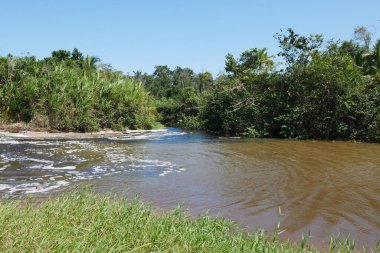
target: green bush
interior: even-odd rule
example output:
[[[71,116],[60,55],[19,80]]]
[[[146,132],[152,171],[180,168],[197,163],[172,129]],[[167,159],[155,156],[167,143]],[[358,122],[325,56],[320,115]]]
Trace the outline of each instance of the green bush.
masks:
[[[308,38],[292,33],[287,37],[280,37],[280,42],[284,51],[280,54],[285,57],[288,64],[286,69],[280,70],[271,69],[272,63],[265,50],[254,49],[243,52],[239,59],[234,59],[232,55],[227,55],[226,60],[227,75],[221,78],[219,82],[207,92],[200,113],[200,119],[204,124],[203,128],[210,131],[230,135],[239,135],[255,137],[265,137],[307,139],[345,139],[376,142],[380,142],[380,71],[375,69],[370,76],[356,61],[355,57],[341,49],[342,45],[331,41],[327,48],[320,48],[321,37],[315,36]]]
[[[3,57],[0,61],[0,110],[3,120],[14,122],[20,121],[29,122],[38,114],[47,117],[50,128],[61,130],[69,130],[86,132],[98,130],[100,128],[129,129],[149,129],[157,127],[156,112],[151,98],[140,83],[117,72],[91,67],[91,63],[78,65],[65,61],[43,60],[39,61],[32,57]]]

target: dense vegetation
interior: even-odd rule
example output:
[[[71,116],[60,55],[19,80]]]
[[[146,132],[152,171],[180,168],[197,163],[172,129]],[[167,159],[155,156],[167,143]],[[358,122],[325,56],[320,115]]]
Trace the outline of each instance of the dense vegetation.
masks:
[[[165,66],[157,66],[153,75],[135,73],[134,79],[140,79],[158,100],[156,105],[159,111],[164,113],[165,123],[190,128],[198,128],[226,135],[242,135],[254,137],[267,137],[309,139],[347,139],[367,141],[380,141],[380,40],[371,48],[371,34],[363,27],[357,27],[352,41],[329,41],[325,43],[322,35],[301,36],[290,29],[275,35],[282,51],[277,55],[278,62],[264,49],[253,48],[244,52],[236,59],[230,54],[226,55],[225,74],[218,76],[214,81],[209,73],[194,74],[191,70],[178,68],[172,71]]]
[[[267,237],[261,230],[250,234],[242,230],[233,222],[220,218],[216,219],[205,216],[191,219],[178,208],[168,213],[159,215],[153,212],[151,208],[137,199],[130,201],[116,197],[101,197],[87,191],[76,193],[68,193],[37,205],[29,202],[7,202],[3,200],[0,205],[0,252],[7,252],[230,252],[318,252],[318,250],[310,248],[305,238],[297,245],[293,245],[280,241],[277,236]],[[354,252],[354,242],[347,240],[340,241],[333,239],[330,245],[329,252]]]
[[[285,58],[286,68],[280,70],[274,69],[275,63],[264,49],[254,49],[242,53],[238,59],[234,59],[231,55],[227,56],[226,65],[227,77],[207,95],[202,116],[205,121],[206,129],[228,133],[245,134],[251,136],[259,136],[312,139],[353,139],[373,141],[380,141],[380,78],[378,64],[380,60],[378,55],[373,65],[369,66],[367,61],[362,59],[365,54],[375,57],[379,52],[379,42],[376,46],[376,51],[362,53],[363,48],[352,42],[330,42],[322,48],[322,36],[300,36],[290,29],[287,34],[280,34],[276,35],[282,49],[279,55]]]
[[[135,72],[132,78],[141,82],[146,88],[155,98],[155,105],[161,117],[160,119],[163,124],[173,126],[195,129],[199,129],[203,128],[203,124],[198,116],[200,112],[200,107],[203,102],[204,94],[213,84],[213,78],[211,72],[205,72],[196,74],[193,70],[186,68],[176,67],[173,71],[167,66],[155,66],[155,69],[152,75],[139,71]]]
[[[113,71],[105,65],[101,66],[97,65],[98,59],[90,56],[85,57],[75,48],[72,52],[62,50],[54,51],[51,57],[41,60],[29,56],[21,57],[8,56],[0,58],[0,119],[4,122],[28,122],[36,127],[48,127],[60,130],[91,131],[101,128],[113,128],[117,129],[130,128],[152,128],[157,126],[155,109],[149,95],[141,84],[132,80],[121,73]]]
[[[156,66],[152,75],[137,70],[133,75],[127,76],[113,70],[107,65],[97,63],[97,59],[93,57],[85,57],[76,49],[72,52],[61,50],[53,52],[51,57],[39,61],[32,57],[16,57],[10,56],[0,58],[0,120],[11,122],[21,121],[44,125],[61,130],[91,131],[101,128],[151,128],[157,126],[156,119],[165,125],[204,130],[226,135],[240,135],[254,137],[264,137],[310,139],[345,139],[380,142],[380,40],[372,44],[372,36],[364,26],[355,29],[353,40],[347,41],[332,41],[325,42],[322,35],[302,36],[290,29],[275,35],[281,50],[276,57],[268,53],[266,49],[253,48],[244,52],[237,58],[230,54],[226,55],[225,72],[214,79],[210,72],[195,73],[192,69],[177,67],[172,71],[168,66]]]

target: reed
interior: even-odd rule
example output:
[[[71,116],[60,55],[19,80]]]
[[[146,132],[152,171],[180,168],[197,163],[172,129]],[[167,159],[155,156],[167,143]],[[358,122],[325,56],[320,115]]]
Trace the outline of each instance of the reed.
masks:
[[[99,128],[128,129],[149,129],[158,127],[155,108],[149,95],[141,84],[122,74],[111,70],[77,66],[68,62],[50,61],[37,60],[33,57],[2,57],[0,61],[0,113],[2,121],[15,122],[32,122],[38,125],[41,120],[48,123],[49,127],[60,130],[82,131],[81,132],[98,130]]]

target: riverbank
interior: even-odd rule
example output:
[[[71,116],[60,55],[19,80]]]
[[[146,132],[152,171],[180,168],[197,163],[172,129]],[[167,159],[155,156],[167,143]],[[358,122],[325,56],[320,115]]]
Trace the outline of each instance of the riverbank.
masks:
[[[40,128],[32,127],[26,124],[20,123],[5,125],[0,125],[0,137],[16,138],[21,139],[88,139],[108,137],[132,136],[136,136],[148,133],[157,132],[163,132],[168,130],[164,128],[150,130],[129,130],[117,131],[109,129],[104,129],[99,131],[82,133],[80,132],[65,132],[59,131],[55,129],[45,128]]]
[[[5,252],[35,251],[52,252],[94,252],[234,252],[319,252],[318,250],[308,247],[305,239],[298,245],[293,245],[279,240],[275,237],[268,237],[261,231],[249,233],[239,227],[231,221],[225,219],[203,216],[193,219],[178,208],[164,214],[158,214],[152,210],[151,206],[143,203],[138,199],[128,200],[115,197],[108,197],[96,195],[87,191],[70,192],[39,204],[28,203],[16,201],[12,202],[2,201],[0,208],[0,251]],[[334,242],[330,249],[341,252],[350,252],[350,245],[339,242]]]

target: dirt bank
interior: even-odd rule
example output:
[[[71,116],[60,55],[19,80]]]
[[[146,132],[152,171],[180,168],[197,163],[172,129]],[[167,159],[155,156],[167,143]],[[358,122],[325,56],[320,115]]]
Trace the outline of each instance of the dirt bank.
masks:
[[[113,136],[135,136],[151,132],[168,131],[164,128],[162,129],[152,130],[132,130],[116,131],[108,129],[103,130],[95,132],[82,133],[74,132],[61,132],[53,129],[45,128],[32,128],[26,125],[20,124],[14,124],[10,125],[0,125],[0,137],[20,138],[29,139],[84,139],[99,138]]]

